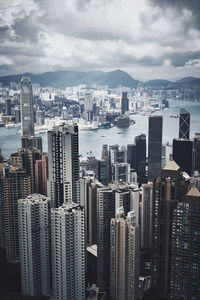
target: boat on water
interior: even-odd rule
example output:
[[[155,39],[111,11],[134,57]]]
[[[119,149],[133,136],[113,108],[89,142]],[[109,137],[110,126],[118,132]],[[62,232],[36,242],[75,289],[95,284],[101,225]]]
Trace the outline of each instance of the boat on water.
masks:
[[[21,126],[21,124],[19,123],[14,124],[16,123],[7,123],[9,124],[5,124],[5,126],[7,129],[14,128],[20,128]]]
[[[104,123],[99,123],[98,127],[102,129],[112,128],[111,127],[111,122],[102,122]]]
[[[96,130],[100,127],[98,127],[98,122],[93,122],[95,121],[89,122],[91,121],[80,120],[78,124],[79,129],[85,131]]]
[[[130,121],[129,117],[125,116],[119,116],[116,120],[116,126],[120,128],[122,128],[129,127],[130,123]]]

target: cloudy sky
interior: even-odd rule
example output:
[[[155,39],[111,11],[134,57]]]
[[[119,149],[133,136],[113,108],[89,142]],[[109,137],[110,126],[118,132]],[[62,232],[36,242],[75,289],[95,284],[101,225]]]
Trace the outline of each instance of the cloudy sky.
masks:
[[[200,0],[0,0],[0,75],[13,74],[27,72],[38,73],[57,70],[80,70],[84,71],[95,70],[102,70],[107,71],[119,69],[129,72],[134,78],[143,80],[157,78],[176,79],[186,76],[195,76],[200,77]]]

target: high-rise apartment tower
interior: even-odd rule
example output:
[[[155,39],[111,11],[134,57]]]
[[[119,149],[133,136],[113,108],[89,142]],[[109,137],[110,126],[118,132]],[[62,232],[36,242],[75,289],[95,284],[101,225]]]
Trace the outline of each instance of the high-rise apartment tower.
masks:
[[[85,259],[86,253],[85,246],[85,222],[84,217],[85,215],[83,207],[77,204],[70,202],[68,202],[57,208],[51,210],[51,236],[52,258],[52,278],[53,296],[54,300],[64,300],[68,299],[73,300],[85,299]]]
[[[123,207],[117,209],[117,214],[116,218],[111,219],[110,232],[110,295],[111,299],[116,300],[139,300],[139,279],[140,257],[140,228],[136,225],[135,220],[134,211],[129,212],[126,218],[123,212]]]
[[[20,255],[21,277],[22,294],[25,296],[51,296],[51,269],[50,246],[50,200],[44,196],[37,194],[33,194],[23,199],[18,200],[18,216],[19,238]]]
[[[48,194],[50,198],[51,202],[51,207],[57,208],[64,203],[71,201],[76,203],[79,202],[80,195],[79,188],[79,156],[78,133],[78,125],[72,125],[64,124],[56,127],[54,127],[52,131],[48,131],[48,153],[49,171]]]

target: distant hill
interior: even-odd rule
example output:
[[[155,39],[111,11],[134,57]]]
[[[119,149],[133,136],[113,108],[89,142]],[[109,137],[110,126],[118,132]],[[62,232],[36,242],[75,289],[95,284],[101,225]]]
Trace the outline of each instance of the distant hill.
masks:
[[[156,88],[161,87],[167,87],[171,85],[173,83],[167,80],[159,79],[155,79],[157,80],[150,80],[146,82],[145,81],[145,86],[152,87],[158,87]]]
[[[110,72],[96,71],[83,72],[77,71],[67,71],[47,72],[40,74],[35,74],[27,73],[14,75],[10,75],[2,77],[0,77],[0,82],[2,82],[4,86],[8,86],[10,82],[14,82],[19,83],[23,76],[30,77],[32,83],[39,83],[43,87],[50,86],[60,88],[64,88],[68,86],[76,86],[80,84],[85,84],[89,89],[95,85],[106,85],[110,88],[117,88],[119,84],[126,87],[135,88],[139,85],[137,84],[140,83],[147,87],[151,87],[157,89],[163,88],[165,89],[188,88],[192,88],[195,86],[200,86],[200,78],[190,77],[186,77],[174,82],[162,79],[151,80],[146,82],[143,82],[136,80],[127,73],[121,70],[115,70]]]
[[[192,88],[196,86],[199,86],[200,88],[200,78],[190,77],[187,77],[183,78],[174,82],[173,82],[166,80],[161,79],[151,80],[144,83],[146,85],[144,86],[151,87],[157,89],[162,88],[167,89],[171,89],[188,88]]]
[[[184,78],[183,78],[175,82],[177,83],[174,84],[178,85],[176,84],[187,87],[194,86],[200,86],[200,78],[192,77],[186,77]]]
[[[67,86],[75,86],[79,84],[86,84],[89,88],[95,85],[107,85],[111,88],[116,88],[119,84],[127,87],[136,88],[139,82],[133,78],[127,73],[120,70],[116,70],[111,72],[93,71],[87,72],[71,71],[67,71],[47,72],[37,75],[28,73],[13,75],[9,75],[4,77],[0,77],[0,82],[2,82],[4,86],[8,86],[10,82],[14,82],[19,83],[22,77],[26,76],[30,78],[33,83],[38,83],[42,86],[51,86],[60,88],[64,88]]]

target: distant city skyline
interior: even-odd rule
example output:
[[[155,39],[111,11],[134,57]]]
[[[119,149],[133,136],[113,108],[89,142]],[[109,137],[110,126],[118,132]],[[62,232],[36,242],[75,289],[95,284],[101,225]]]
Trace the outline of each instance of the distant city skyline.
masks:
[[[59,7],[55,0],[46,1],[36,0],[9,0],[0,2],[0,38],[1,42],[0,67],[0,76],[27,72],[38,73],[60,70],[78,70],[82,71],[97,70],[110,71],[119,68],[127,72],[136,79],[143,80],[160,78],[173,80],[188,76],[200,77],[199,69],[200,65],[200,23],[199,19],[200,3],[196,0],[189,1],[137,0],[133,1],[129,0],[93,1],[87,0],[60,1]]]

